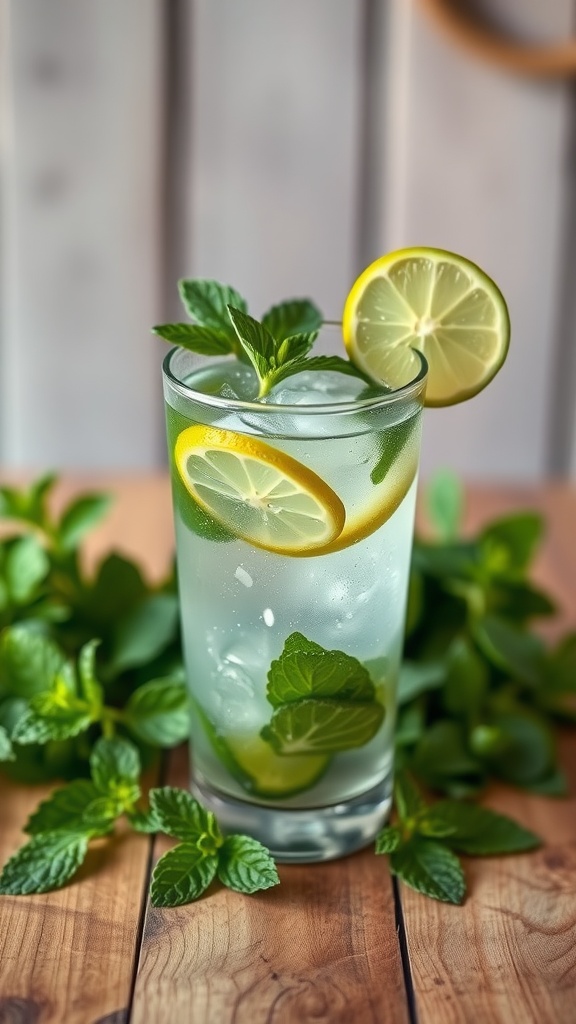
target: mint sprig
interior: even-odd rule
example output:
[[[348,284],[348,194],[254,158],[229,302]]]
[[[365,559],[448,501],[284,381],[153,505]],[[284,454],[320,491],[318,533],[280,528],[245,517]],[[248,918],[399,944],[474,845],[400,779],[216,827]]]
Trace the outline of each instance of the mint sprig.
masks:
[[[400,771],[395,782],[395,806],[399,823],[384,828],[376,839],[376,853],[388,855],[392,873],[418,892],[444,902],[459,904],[463,902],[466,892],[465,875],[457,853],[479,856],[516,853],[531,850],[540,845],[541,841],[538,836],[509,818],[483,807],[457,800],[444,800],[428,806],[412,779]]]
[[[0,692],[28,698],[22,705],[10,732],[11,743],[22,746],[74,739],[96,725],[106,735],[111,737],[120,727],[152,746],[172,747],[188,737],[190,715],[189,700],[186,688],[178,670],[178,676],[152,680],[134,689],[123,710],[105,703],[105,686],[96,678],[96,653],[100,641],[92,640],[80,649],[77,666],[73,666],[53,641],[22,626],[6,628],[0,639]],[[141,654],[133,633],[123,650],[131,665],[138,664]],[[148,636],[140,642],[144,649],[155,643],[153,627]],[[117,673],[117,662],[113,657],[108,670]],[[161,619],[155,624],[164,633],[165,621]]]
[[[195,279],[179,281],[180,296],[192,323],[170,323],[155,326],[152,331],[170,343],[202,355],[215,356],[235,355],[238,359],[252,365],[258,381],[258,398],[265,398],[274,387],[289,377],[304,371],[340,372],[370,382],[364,373],[348,360],[335,355],[308,357],[323,322],[322,313],[310,299],[293,299],[271,306],[259,321],[248,313],[247,303],[235,289],[212,280]]]
[[[156,907],[176,906],[195,900],[204,893],[217,874],[222,883],[238,892],[251,893],[277,885],[279,881],[274,863],[267,849],[255,839],[243,835],[223,836],[213,814],[205,809],[187,792],[170,787],[150,791],[150,803],[163,831],[181,840],[179,844],[161,857],[155,867],[151,883],[151,902]]]
[[[240,892],[251,893],[278,883],[275,865],[268,851],[258,841],[246,836],[223,836],[213,814],[202,807],[188,792],[172,787],[153,789],[149,792],[150,808],[138,806],[142,795],[140,781],[141,766],[138,751],[128,740],[102,738],[95,744],[90,761],[91,780],[77,780],[54,792],[30,817],[24,829],[32,838],[7,861],[0,875],[0,895],[26,895],[45,892],[61,887],[72,879],[84,860],[91,840],[111,835],[120,816],[124,815],[136,831],[148,833],[163,832],[182,841],[158,861],[151,880],[151,899],[154,906],[177,906],[199,898],[218,873],[222,883]]]

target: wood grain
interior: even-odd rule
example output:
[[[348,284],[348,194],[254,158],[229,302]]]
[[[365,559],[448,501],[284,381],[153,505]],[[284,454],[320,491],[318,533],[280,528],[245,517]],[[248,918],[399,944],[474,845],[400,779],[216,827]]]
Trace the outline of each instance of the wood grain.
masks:
[[[576,1001],[576,744],[573,730],[562,739],[562,761],[570,783],[571,799],[559,800],[539,798],[505,787],[495,787],[487,799],[488,806],[512,816],[544,837],[546,845],[534,853],[520,856],[469,860],[466,866],[470,894],[463,909],[422,899],[403,886],[401,897],[420,1024],[477,1024],[480,1020],[496,1024],[522,1024],[534,1020],[547,1024],[574,1020]],[[469,518],[475,526],[495,514],[522,506],[540,507],[546,514],[549,535],[536,571],[539,579],[554,591],[564,606],[563,625],[576,627],[576,493],[551,487],[538,491],[482,491],[472,500]]]
[[[84,865],[71,885],[57,892],[29,897],[0,897],[0,1023],[6,1024],[88,1024],[127,1007],[131,989],[144,884],[147,876],[150,839],[119,829],[116,837],[92,844]],[[0,791],[2,826],[0,833],[0,863],[4,862],[26,839],[20,831],[28,815],[53,787],[24,787],[10,783],[1,776]]]
[[[352,1020],[368,1024],[407,1024],[408,1019],[395,924],[392,889],[385,861],[367,851],[323,866],[280,866],[281,886],[247,898],[215,885],[200,902],[177,910],[160,910],[148,907],[134,1000],[133,1024],[197,1024],[349,1024]],[[187,786],[188,770],[186,757],[180,751],[171,764],[169,783]],[[163,839],[158,841],[155,857],[167,848]]]

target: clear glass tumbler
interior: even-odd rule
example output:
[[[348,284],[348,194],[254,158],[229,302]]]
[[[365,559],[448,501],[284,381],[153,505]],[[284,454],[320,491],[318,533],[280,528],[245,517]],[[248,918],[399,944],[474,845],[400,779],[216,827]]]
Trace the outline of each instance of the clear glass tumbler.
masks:
[[[193,708],[191,787],[200,801],[214,811],[224,830],[251,834],[265,844],[279,861],[308,862],[339,857],[368,844],[383,824],[391,804],[396,686],[403,641],[426,372],[424,361],[417,377],[398,390],[386,392],[344,375],[304,373],[290,379],[265,403],[242,399],[246,368],[232,360],[208,361],[176,348],[164,360],[168,444],[171,463],[184,655]],[[205,435],[224,447],[217,455],[226,472],[238,469],[236,456],[255,440],[266,469],[278,455],[281,467],[289,465],[323,503],[342,509],[338,535],[326,543],[285,553],[243,539],[243,510],[226,522],[226,509],[234,508],[235,495],[225,493],[214,517],[194,499],[185,481],[196,456],[184,454],[186,438]],[[271,520],[277,511],[273,496],[268,504]],[[198,432],[198,426],[216,428],[212,434]]]

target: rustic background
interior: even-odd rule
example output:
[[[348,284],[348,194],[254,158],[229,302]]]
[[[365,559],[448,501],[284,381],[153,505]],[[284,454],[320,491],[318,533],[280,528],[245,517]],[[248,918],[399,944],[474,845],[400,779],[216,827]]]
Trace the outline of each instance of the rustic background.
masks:
[[[148,333],[151,324],[177,315],[175,280],[182,274],[221,277],[245,292],[254,310],[290,294],[310,294],[335,318],[354,276],[370,260],[392,247],[420,243],[452,248],[479,262],[501,285],[510,303],[514,335],[508,364],[490,389],[467,406],[427,414],[424,471],[448,465],[470,478],[537,479],[550,473],[576,477],[576,213],[576,94],[572,78],[527,78],[490,66],[460,50],[437,31],[413,0],[75,0],[0,0],[0,157],[1,217],[0,462],[10,467],[144,469],[162,465],[164,452],[159,365],[162,348]],[[576,22],[574,0],[478,0],[474,7],[519,38],[543,40],[568,36]]]

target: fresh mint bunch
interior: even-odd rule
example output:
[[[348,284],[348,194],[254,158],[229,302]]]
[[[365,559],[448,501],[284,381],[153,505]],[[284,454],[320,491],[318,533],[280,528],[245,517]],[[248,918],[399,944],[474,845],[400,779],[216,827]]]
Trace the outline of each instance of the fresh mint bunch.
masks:
[[[153,328],[154,333],[171,343],[203,355],[215,356],[234,355],[242,361],[250,363],[255,371],[259,386],[257,398],[263,398],[277,385],[288,377],[306,370],[340,372],[366,380],[366,376],[347,360],[336,355],[308,357],[323,321],[322,314],[310,299],[292,299],[271,307],[259,321],[248,314],[247,303],[235,289],[212,280],[180,280],[179,285],[180,298],[193,323],[163,324]]]
[[[0,758],[7,773],[22,781],[43,780],[50,777],[73,777],[86,773],[91,746],[102,732],[130,734],[148,761],[154,748],[175,745],[188,735],[189,708],[183,677],[179,639],[178,606],[174,576],[157,586],[149,587],[138,565],[117,553],[110,553],[89,577],[81,566],[80,547],[87,533],[97,527],[111,504],[107,494],[86,494],[70,502],[59,515],[53,515],[51,498],[56,478],[48,474],[26,488],[0,487],[0,516],[4,528],[0,546]]]
[[[149,681],[134,689],[122,709],[107,703],[105,688],[96,676],[96,657],[99,641],[94,639],[80,649],[76,667],[67,659],[63,651],[54,641],[23,624],[6,628],[0,636],[0,721],[4,718],[4,729],[10,742],[9,752],[14,759],[19,747],[72,740],[96,728],[109,738],[119,729],[154,747],[170,747],[184,740],[189,734],[189,699],[184,681],[177,675]],[[14,718],[9,733],[6,727],[8,717]],[[18,712],[14,717],[14,702],[17,702]]]
[[[530,582],[529,573],[543,533],[543,520],[532,512],[522,512],[494,521],[473,538],[459,539],[462,510],[462,490],[455,479],[446,474],[436,479],[427,492],[429,517],[440,540],[426,543],[417,537],[414,547],[408,613],[406,649],[399,687],[400,712],[397,733],[398,762],[406,765],[427,785],[453,796],[475,794],[493,777],[539,792],[560,795],[566,791],[565,781],[557,762],[554,733],[555,721],[576,722],[576,635],[570,635],[550,650],[531,626],[534,619],[553,614],[555,607],[549,596]]]
[[[376,853],[388,855],[392,873],[418,892],[444,902],[462,904],[466,893],[465,875],[457,853],[479,856],[516,853],[532,850],[541,844],[539,837],[507,817],[477,805],[458,800],[443,800],[431,805],[426,804],[418,788],[406,773],[400,772],[396,776],[394,796],[397,821],[380,832],[376,841]]]

